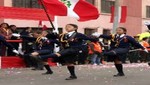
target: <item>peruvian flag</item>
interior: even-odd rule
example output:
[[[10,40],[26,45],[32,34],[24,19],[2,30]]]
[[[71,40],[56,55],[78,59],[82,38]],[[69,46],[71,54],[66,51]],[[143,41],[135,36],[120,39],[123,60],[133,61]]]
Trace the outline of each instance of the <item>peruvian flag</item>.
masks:
[[[96,19],[99,17],[99,13],[96,7],[95,7],[89,3],[84,0],[43,0],[43,2],[45,6],[47,9],[48,13],[49,13],[54,16],[66,16],[73,17],[79,20],[80,21],[84,21]]]
[[[120,7],[119,8],[119,22],[121,23],[125,23],[126,22],[127,12],[127,7],[126,6],[122,6]],[[115,13],[115,7],[113,5],[111,8],[111,18],[110,22],[113,23],[114,21],[114,19],[115,15],[114,17]]]
[[[39,27],[42,27],[42,30],[47,30],[48,28],[44,23],[44,22],[40,20],[39,23]]]

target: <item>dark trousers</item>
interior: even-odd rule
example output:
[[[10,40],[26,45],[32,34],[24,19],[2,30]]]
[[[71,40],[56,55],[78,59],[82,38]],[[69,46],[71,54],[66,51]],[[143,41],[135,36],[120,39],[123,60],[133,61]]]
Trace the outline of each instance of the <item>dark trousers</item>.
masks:
[[[119,60],[124,62],[126,58],[126,56],[129,50],[128,48],[117,48],[113,49],[109,51],[104,52],[103,55],[109,57],[107,58],[111,58],[107,60],[113,61],[117,58]]]

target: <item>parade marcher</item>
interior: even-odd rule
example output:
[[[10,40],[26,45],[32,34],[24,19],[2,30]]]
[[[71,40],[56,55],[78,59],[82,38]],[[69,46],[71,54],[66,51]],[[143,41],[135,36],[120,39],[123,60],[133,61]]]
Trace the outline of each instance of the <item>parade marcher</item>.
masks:
[[[45,69],[46,67],[47,72],[42,74],[52,74],[53,72],[50,67],[47,61],[47,59],[45,59],[42,61],[41,61],[35,57],[39,56],[43,57],[41,56],[46,56],[52,53],[53,53],[54,47],[54,43],[58,43],[57,39],[56,41],[57,38],[55,34],[54,33],[50,33],[47,31],[42,31],[42,34],[38,33],[39,34],[41,34],[37,36],[39,37],[31,37],[25,36],[21,35],[23,36],[18,35],[22,38],[25,39],[32,41],[36,41],[35,42],[36,47],[35,45],[34,48],[35,50],[32,52],[28,54],[23,55],[26,56],[30,56],[37,59],[39,63],[40,62],[44,62],[42,64],[44,64]],[[41,69],[41,64],[40,66]],[[14,36],[16,36],[15,34]]]
[[[123,66],[121,61],[123,56],[121,55],[124,55],[128,53],[130,46],[130,44],[134,45],[135,47],[140,48],[144,50],[145,50],[145,48],[139,44],[139,43],[135,41],[135,39],[130,36],[129,36],[126,34],[127,32],[126,28],[122,27],[118,27],[116,31],[116,34],[114,35],[100,35],[100,38],[103,38],[111,40],[111,42],[110,47],[111,47],[110,51],[104,52],[103,53],[104,56],[109,56],[107,57],[112,59],[112,61],[114,61],[116,69],[117,69],[118,73],[119,74],[114,75],[114,77],[125,76],[124,72],[123,71]]]
[[[56,44],[54,43],[59,44],[58,40],[57,39],[57,34],[53,33],[49,33],[48,31],[43,31],[41,37],[42,43],[40,40],[40,36],[38,40],[38,38],[35,40],[41,44],[41,49],[37,51],[32,52],[31,55],[33,57],[37,57],[38,56],[43,57],[48,55],[52,53],[53,53],[54,49],[54,44]],[[43,73],[43,75],[46,74],[53,74],[53,72],[50,67],[48,63],[48,61],[49,60],[45,59],[43,61],[44,66],[47,71],[48,72]]]
[[[78,26],[74,24],[67,24],[65,28],[67,32],[67,33],[61,35],[60,37],[60,41],[63,47],[63,48],[60,52],[56,53],[54,53],[46,57],[47,56],[43,57],[38,57],[42,59],[53,58],[62,58],[60,59],[64,60],[65,64],[67,65],[67,69],[68,69],[70,73],[70,77],[66,78],[66,80],[70,80],[77,79],[77,77],[75,73],[75,66],[74,66],[77,59],[78,61],[77,55],[78,55],[84,51],[85,50],[87,49],[84,49],[83,51],[84,46],[88,46],[86,45],[85,44],[85,40],[96,40],[91,38],[90,38],[86,36],[83,34],[77,32]]]
[[[33,45],[34,45],[34,42],[29,40],[25,39],[22,38],[22,48],[18,50],[21,50],[22,54],[29,54],[30,53],[33,52]],[[28,37],[33,37],[34,34],[35,34],[35,36],[34,37],[36,37],[36,35],[38,35],[38,33],[37,32],[34,32],[34,34],[32,33],[32,28],[31,27],[27,27],[23,29],[23,31],[20,32],[21,35],[28,36]],[[26,67],[36,67],[37,66],[37,63],[36,62],[34,62],[34,60],[32,60],[32,58],[30,58],[30,56],[26,56],[26,57],[24,57],[24,60],[26,65]],[[33,35],[32,35],[33,34]]]
[[[25,30],[23,34],[14,34],[16,33],[12,34],[12,35],[16,37],[21,38],[23,41],[23,51],[25,53],[20,55],[24,60],[26,64],[27,67],[29,67],[33,66],[33,69],[31,70],[43,70],[43,65],[41,61],[35,58],[31,57],[31,53],[33,53],[35,51],[40,49],[39,42],[35,41],[40,38],[41,38],[41,31],[35,31],[31,34],[33,34],[32,37],[29,33],[31,32],[26,31]]]

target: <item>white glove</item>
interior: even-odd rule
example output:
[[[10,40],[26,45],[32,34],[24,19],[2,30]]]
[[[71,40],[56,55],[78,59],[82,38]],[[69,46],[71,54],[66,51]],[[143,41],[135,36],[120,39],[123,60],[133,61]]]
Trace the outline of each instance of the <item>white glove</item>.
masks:
[[[48,38],[47,37],[43,37],[40,39],[44,40],[48,40]]]
[[[20,37],[22,35],[14,33],[11,35],[15,37]]]
[[[19,54],[19,53],[15,48],[13,51],[14,53]]]
[[[150,22],[146,22],[143,24],[147,25],[150,25]]]
[[[99,37],[100,35],[100,33],[96,32],[92,34],[92,36]]]
[[[149,53],[147,49],[142,50],[145,51],[147,53]]]

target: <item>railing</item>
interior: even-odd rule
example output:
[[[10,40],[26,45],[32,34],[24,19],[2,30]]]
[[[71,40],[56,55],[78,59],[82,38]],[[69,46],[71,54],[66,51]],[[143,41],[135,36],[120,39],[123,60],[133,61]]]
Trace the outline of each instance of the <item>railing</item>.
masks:
[[[22,48],[22,41],[24,40],[6,40],[7,42],[12,43],[19,43],[18,50],[21,48]],[[7,56],[7,47],[5,51],[5,56]]]
[[[21,58],[16,56],[12,56],[10,57],[6,56],[4,57],[0,57],[0,69],[3,68],[1,69],[6,68],[16,68],[25,67],[26,66],[24,61],[25,60]],[[19,45],[18,49],[22,48],[22,44],[23,40],[6,40],[7,42],[12,43],[19,43]],[[56,63],[53,63],[50,58],[48,61],[49,65],[54,66],[56,66]],[[7,55],[7,50],[5,52]]]
[[[5,40],[10,43],[12,42],[17,43],[22,43],[22,40]]]

